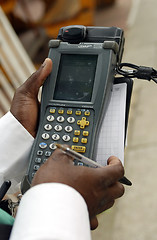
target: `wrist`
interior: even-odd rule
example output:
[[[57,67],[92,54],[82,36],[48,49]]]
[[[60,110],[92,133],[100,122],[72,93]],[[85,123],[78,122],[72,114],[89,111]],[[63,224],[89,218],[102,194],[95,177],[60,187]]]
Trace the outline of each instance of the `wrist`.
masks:
[[[10,111],[6,114],[10,115],[8,116],[11,117],[16,124],[17,124],[21,131],[23,131],[23,133],[29,135],[27,136],[31,138],[29,139],[34,139],[33,133],[32,135],[30,132],[31,131],[28,131],[24,125],[19,121],[21,120],[18,120],[14,114]]]

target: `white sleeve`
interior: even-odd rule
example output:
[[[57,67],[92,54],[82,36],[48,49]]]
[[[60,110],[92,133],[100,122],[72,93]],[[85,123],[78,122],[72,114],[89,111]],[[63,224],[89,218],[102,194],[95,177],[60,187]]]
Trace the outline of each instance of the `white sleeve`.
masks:
[[[45,183],[36,186],[27,191],[22,198],[17,214],[10,239],[11,240],[64,240],[90,240],[91,238],[88,210],[87,211],[87,206],[82,196],[74,189],[66,185],[58,183]]]
[[[34,139],[27,131],[16,119],[9,111],[7,114],[3,116],[0,120],[0,186],[1,186],[4,180],[8,179],[12,181],[12,191],[18,190],[15,187],[22,179],[25,173],[28,163],[30,150]]]

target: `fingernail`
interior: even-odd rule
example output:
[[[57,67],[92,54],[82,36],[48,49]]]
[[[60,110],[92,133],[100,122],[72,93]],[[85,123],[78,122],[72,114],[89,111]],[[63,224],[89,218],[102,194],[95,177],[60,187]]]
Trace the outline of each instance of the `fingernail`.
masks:
[[[47,61],[47,60],[46,58],[45,60],[41,66],[42,66],[43,69],[46,65]]]

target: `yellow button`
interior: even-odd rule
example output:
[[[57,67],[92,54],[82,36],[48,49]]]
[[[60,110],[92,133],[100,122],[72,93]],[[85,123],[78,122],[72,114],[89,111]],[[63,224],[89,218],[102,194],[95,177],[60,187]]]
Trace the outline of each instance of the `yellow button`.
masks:
[[[80,135],[80,130],[75,130],[74,133],[74,135],[78,135],[76,136]]]
[[[87,138],[82,138],[81,141],[81,143],[87,143]]]
[[[73,137],[73,142],[76,142],[74,143],[79,142],[79,138],[75,137]]]
[[[81,115],[81,111],[76,111],[75,114],[77,115]]]
[[[89,121],[86,121],[86,126],[89,126]]]
[[[86,149],[86,147],[82,146],[78,146],[72,145],[71,147],[74,151],[82,153],[85,153]]]
[[[85,111],[84,115],[86,116],[90,116],[90,111],[88,110],[86,111]]]
[[[87,131],[83,131],[83,136],[86,136],[86,138],[89,134],[89,132]]]
[[[82,119],[77,121],[77,124],[80,125],[80,128],[83,129],[86,127],[84,126],[89,126],[89,121],[86,121],[86,117],[82,117]]]
[[[49,112],[51,113],[55,113],[56,109],[55,108],[51,108]]]
[[[68,109],[67,112],[68,115],[71,115],[72,114],[72,110],[70,109]]]
[[[64,113],[64,109],[59,109],[58,112],[59,114],[63,114]]]

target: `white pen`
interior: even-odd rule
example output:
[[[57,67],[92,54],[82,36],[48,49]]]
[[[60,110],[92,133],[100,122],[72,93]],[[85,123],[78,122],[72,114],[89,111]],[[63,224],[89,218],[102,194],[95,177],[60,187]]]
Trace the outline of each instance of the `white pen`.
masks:
[[[79,161],[91,167],[98,168],[103,167],[103,166],[96,162],[73,150],[69,147],[63,146],[65,145],[57,144],[56,142],[55,146],[56,144],[56,147],[60,149],[64,152],[69,156],[70,156]],[[123,184],[131,186],[133,184],[129,181],[131,180],[129,180],[124,176],[123,178],[118,181],[122,183],[123,183]]]
[[[63,151],[68,155],[74,158],[79,161],[80,161],[85,164],[89,165],[91,167],[96,167],[94,168],[101,167],[103,166],[94,161],[75,151],[68,147],[63,146],[65,145],[57,144],[58,143],[55,144],[57,148],[61,149]]]

